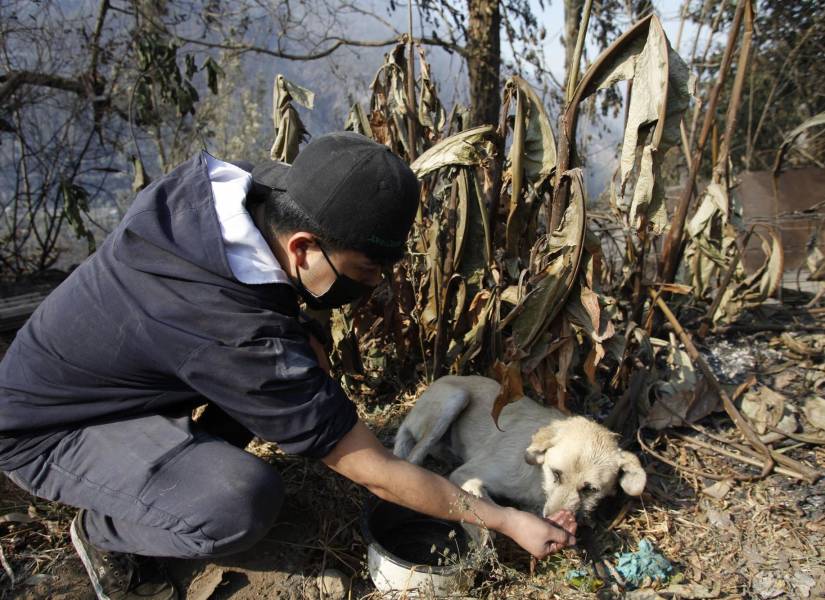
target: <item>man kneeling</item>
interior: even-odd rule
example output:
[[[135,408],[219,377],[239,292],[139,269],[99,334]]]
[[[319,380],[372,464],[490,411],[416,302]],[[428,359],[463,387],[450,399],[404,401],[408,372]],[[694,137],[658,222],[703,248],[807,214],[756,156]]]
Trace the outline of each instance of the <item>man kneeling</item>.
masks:
[[[572,517],[563,519],[566,532],[531,514],[467,496],[448,480],[394,457],[357,418],[355,407],[328,373],[328,362],[318,338],[324,334],[299,311],[299,298],[312,307],[337,307],[368,294],[380,282],[387,267],[401,258],[419,201],[419,185],[411,170],[387,148],[355,133],[335,133],[317,138],[304,148],[292,166],[275,162],[258,166],[229,164],[202,152],[140,192],[123,220],[92,257],[79,266],[41,305],[18,334],[0,365],[0,467],[16,484],[35,495],[81,508],[70,532],[99,598],[176,598],[175,588],[147,557],[216,557],[253,546],[275,522],[284,496],[284,485],[275,468],[241,449],[255,435],[278,444],[286,452],[317,459],[381,497],[432,516],[483,524],[508,536],[538,558],[575,541]],[[198,423],[190,418],[192,407],[210,404]]]

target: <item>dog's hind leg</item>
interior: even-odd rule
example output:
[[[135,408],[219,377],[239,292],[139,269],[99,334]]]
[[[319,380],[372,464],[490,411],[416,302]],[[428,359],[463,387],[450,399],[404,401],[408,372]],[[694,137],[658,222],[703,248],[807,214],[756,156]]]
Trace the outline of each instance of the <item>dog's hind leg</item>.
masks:
[[[422,464],[425,458],[430,452],[434,445],[438,444],[447,432],[450,426],[467,405],[470,400],[469,392],[459,387],[445,385],[437,388],[433,387],[425,393],[430,394],[444,394],[443,398],[435,403],[432,398],[428,398],[428,408],[440,408],[439,412],[431,420],[431,424],[409,453],[406,460],[417,465]]]
[[[488,493],[475,465],[468,463],[453,471],[449,476],[449,480],[469,493],[477,497],[484,498],[493,502]],[[481,527],[464,523],[462,526],[477,546],[482,547],[488,544],[493,538],[494,532],[485,527]]]
[[[396,434],[394,443],[393,454],[405,460],[410,454],[416,444],[416,440],[412,432],[409,427],[402,423]]]

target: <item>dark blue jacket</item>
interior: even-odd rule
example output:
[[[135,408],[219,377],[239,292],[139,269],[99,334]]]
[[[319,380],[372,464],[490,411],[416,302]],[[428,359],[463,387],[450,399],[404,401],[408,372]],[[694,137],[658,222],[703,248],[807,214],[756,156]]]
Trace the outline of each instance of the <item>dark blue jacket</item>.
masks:
[[[0,470],[12,470],[58,442],[66,431],[89,423],[198,404],[208,399],[264,440],[277,442],[285,452],[314,457],[324,457],[356,422],[355,408],[337,383],[322,371],[298,317],[298,303],[292,287],[282,284],[247,285],[235,280],[227,261],[204,156],[200,153],[142,191],[118,227],[105,239],[102,246],[45,299],[16,337],[0,365]]]

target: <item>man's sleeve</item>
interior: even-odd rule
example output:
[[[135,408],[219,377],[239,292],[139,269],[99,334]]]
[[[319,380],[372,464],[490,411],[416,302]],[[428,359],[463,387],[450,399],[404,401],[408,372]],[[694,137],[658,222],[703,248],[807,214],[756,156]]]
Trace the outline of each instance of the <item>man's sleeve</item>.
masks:
[[[221,408],[241,424],[266,441],[276,442],[285,452],[316,458],[326,456],[343,436],[351,430],[357,420],[355,407],[338,384],[322,370],[305,334],[297,325],[283,335],[273,336],[260,335],[248,340],[240,340],[232,343],[208,342],[196,349],[179,369],[179,376],[185,383]]]

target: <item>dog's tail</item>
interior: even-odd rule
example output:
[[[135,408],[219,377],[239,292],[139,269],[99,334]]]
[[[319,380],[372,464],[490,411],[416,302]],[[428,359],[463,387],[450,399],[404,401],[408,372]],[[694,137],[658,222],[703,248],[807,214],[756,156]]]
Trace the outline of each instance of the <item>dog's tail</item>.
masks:
[[[411,431],[403,422],[396,434],[394,444],[393,454],[398,457],[403,459],[407,459],[417,442]]]

